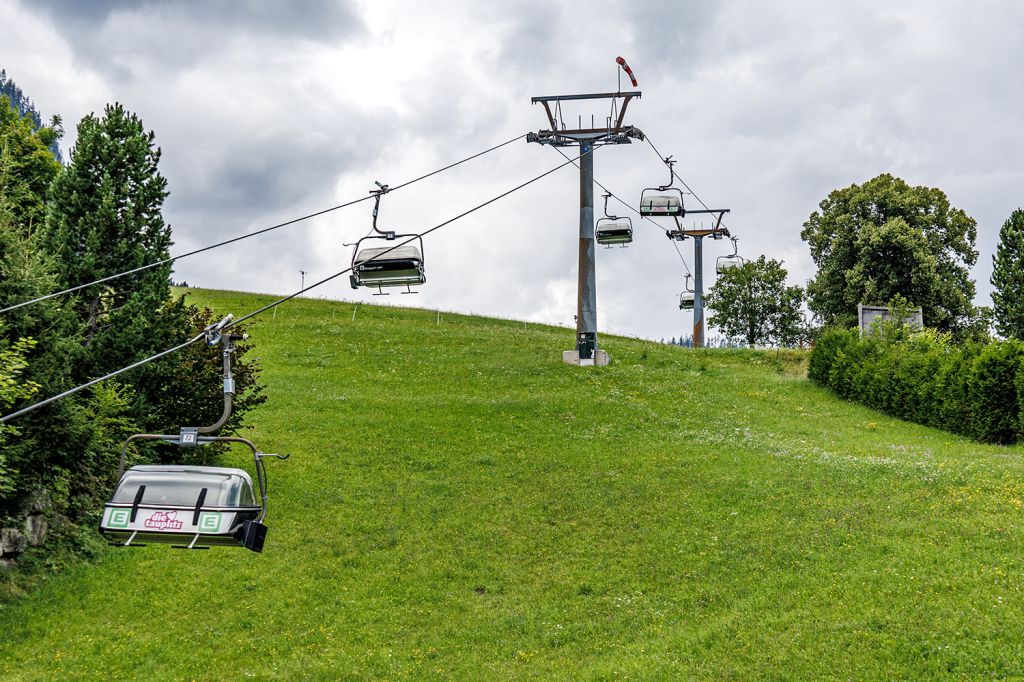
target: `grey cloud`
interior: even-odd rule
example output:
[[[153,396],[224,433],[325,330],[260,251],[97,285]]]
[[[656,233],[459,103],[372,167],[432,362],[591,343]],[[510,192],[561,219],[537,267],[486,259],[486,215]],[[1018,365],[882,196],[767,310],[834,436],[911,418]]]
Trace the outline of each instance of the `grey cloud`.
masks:
[[[246,2],[201,2],[197,0],[78,2],[71,0],[46,0],[25,4],[28,9],[46,14],[79,57],[97,69],[122,82],[149,75],[149,71],[181,71],[197,66],[212,55],[233,49],[251,53],[255,62],[267,59],[284,40],[291,46],[297,41],[331,44],[363,35],[366,29],[351,2],[344,0],[312,0],[300,3],[253,0]]]
[[[87,27],[94,27],[103,23],[110,14],[119,10],[130,9],[151,3],[142,3],[131,0],[100,0],[92,2],[80,2],[76,0],[39,0],[29,4],[30,8],[44,10],[61,23]]]
[[[723,3],[712,0],[698,0],[686,3],[675,0],[653,0],[639,5],[623,21],[629,25],[634,41],[632,48],[634,54],[628,56],[638,71],[638,79],[642,73],[641,87],[658,73],[664,78],[677,79],[696,69],[707,57],[716,44],[721,44],[723,37],[728,28],[718,22]]]
[[[46,2],[41,10],[72,47],[73,69],[102,82],[95,97],[121,100],[157,132],[171,193],[166,212],[182,248],[198,246],[295,216],[365,192],[375,177],[394,184],[544,123],[543,111],[529,104],[529,95],[603,90],[615,82],[613,58],[621,53],[636,70],[645,97],[630,106],[629,120],[649,134],[663,153],[676,155],[679,172],[709,204],[734,209],[726,220],[739,236],[742,255],[785,258],[791,281],[802,283],[814,273],[799,227],[828,191],[887,172],[946,191],[953,203],[979,220],[978,303],[985,302],[992,250],[1003,219],[1024,200],[1024,137],[1018,134],[1024,82],[1012,72],[1023,56],[1018,27],[1024,22],[1024,4],[998,1],[979,7],[924,2],[816,4],[786,0],[770,3],[652,0],[629,4],[598,0],[589,5],[521,0],[500,5],[464,1],[405,12],[371,10],[365,29],[352,4],[235,4]],[[568,169],[427,239],[429,285],[416,297],[391,296],[388,302],[571,323],[575,294],[576,172]],[[345,265],[348,254],[339,244],[366,227],[368,212],[361,206],[182,263],[178,276],[210,286],[285,291],[298,285],[298,268],[329,273]],[[683,282],[683,265],[658,228],[637,222],[637,241],[628,249],[599,252],[599,324],[656,338],[686,333],[691,319],[674,306]],[[396,228],[428,227],[559,162],[556,152],[523,142],[395,195],[383,214]],[[664,169],[646,144],[603,150],[596,164],[597,178],[632,203],[643,187],[664,182]],[[372,69],[384,87],[366,89],[396,98],[346,103],[345,85],[308,69],[335,68],[333,45],[344,41],[388,55]],[[339,280],[323,290],[328,294],[379,302]],[[29,56],[51,70],[68,67],[59,49]],[[720,242],[706,245],[707,268],[729,245]],[[692,268],[692,243],[682,246]]]
[[[300,2],[278,2],[267,0],[255,0],[227,2],[208,2],[197,0],[109,0],[94,2],[81,2],[77,0],[40,0],[28,3],[28,7],[47,12],[55,21],[57,27],[67,26],[96,29],[108,23],[115,14],[130,14],[142,18],[187,18],[187,22],[197,26],[211,26],[224,32],[241,30],[259,35],[275,35],[328,41],[342,38],[362,29],[362,23],[352,8],[352,3],[342,0],[307,0]]]
[[[377,156],[377,149],[371,145],[360,145],[339,126],[328,133],[313,134],[284,129],[270,134],[234,137],[221,141],[207,141],[210,162],[198,163],[190,157],[186,140],[178,141],[176,151],[165,153],[164,173],[168,177],[170,193],[165,212],[178,237],[201,243],[211,241],[211,236],[224,237],[246,232],[339,204],[333,190],[337,177],[365,166]],[[309,244],[303,239],[290,238],[276,245],[284,252],[309,249]],[[351,127],[365,131],[381,130],[388,125],[386,121],[362,122]],[[260,237],[260,242],[266,244],[271,240]]]
[[[514,78],[545,71],[558,62],[559,53],[565,50],[565,43],[572,38],[564,33],[564,21],[568,18],[560,7],[551,3],[531,2],[520,2],[510,5],[502,4],[500,15],[492,17],[500,31],[501,42],[492,62],[498,70]]]
[[[443,68],[445,79],[428,84],[411,84],[404,94],[403,100],[410,112],[402,117],[392,129],[397,137],[422,140],[426,139],[439,148],[466,148],[466,141],[477,138],[487,142],[494,138],[495,132],[506,129],[511,116],[503,101],[490,94],[466,87],[466,83],[470,81],[459,64],[447,64]]]

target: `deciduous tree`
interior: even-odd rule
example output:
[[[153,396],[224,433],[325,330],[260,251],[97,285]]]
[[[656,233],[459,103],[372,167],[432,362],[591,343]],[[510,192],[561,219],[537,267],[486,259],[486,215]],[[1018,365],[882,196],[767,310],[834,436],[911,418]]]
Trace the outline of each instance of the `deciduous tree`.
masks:
[[[800,286],[786,286],[787,272],[778,260],[768,260],[762,255],[758,259],[724,271],[709,292],[705,303],[712,312],[708,323],[717,328],[727,337],[743,339],[749,347],[768,345],[793,345],[800,337],[804,326],[801,310],[804,294]]]
[[[969,267],[975,264],[978,255],[974,248],[977,233],[975,220],[960,209],[952,207],[945,193],[936,188],[912,187],[899,178],[883,174],[864,183],[833,191],[804,224],[801,235],[809,246],[818,271],[807,287],[809,307],[825,325],[853,326],[858,304],[883,305],[900,295],[923,309],[925,325],[961,333],[972,313],[975,286],[969,275]]]

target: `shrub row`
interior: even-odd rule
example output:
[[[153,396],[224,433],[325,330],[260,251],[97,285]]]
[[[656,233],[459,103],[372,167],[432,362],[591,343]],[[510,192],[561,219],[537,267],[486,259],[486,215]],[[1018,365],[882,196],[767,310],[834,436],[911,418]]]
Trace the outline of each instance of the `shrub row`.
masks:
[[[861,339],[857,330],[828,330],[822,334],[810,356],[808,374],[813,381],[826,386],[842,397],[857,401],[893,416],[960,434],[984,442],[1008,444],[1024,437],[1021,406],[1024,402],[1024,345],[1016,340],[956,343],[947,335],[930,330],[914,331],[900,325],[888,324],[878,329],[878,333]]]

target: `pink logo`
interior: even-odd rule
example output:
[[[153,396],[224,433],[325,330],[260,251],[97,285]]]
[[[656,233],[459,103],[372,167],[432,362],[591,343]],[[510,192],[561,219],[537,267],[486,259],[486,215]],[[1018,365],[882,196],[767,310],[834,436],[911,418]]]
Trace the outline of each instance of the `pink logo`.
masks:
[[[144,523],[145,527],[158,530],[179,530],[183,527],[183,522],[176,519],[177,511],[171,511],[169,512],[156,512],[146,519]]]

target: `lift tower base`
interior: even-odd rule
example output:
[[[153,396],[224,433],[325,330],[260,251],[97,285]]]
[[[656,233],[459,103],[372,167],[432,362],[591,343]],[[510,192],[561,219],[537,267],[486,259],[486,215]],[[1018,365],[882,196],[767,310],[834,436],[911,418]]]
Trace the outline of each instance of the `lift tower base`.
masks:
[[[591,358],[580,358],[580,354],[578,350],[571,350],[563,351],[563,363],[578,366],[607,366],[610,362],[610,357],[606,351],[602,349],[596,349]]]

